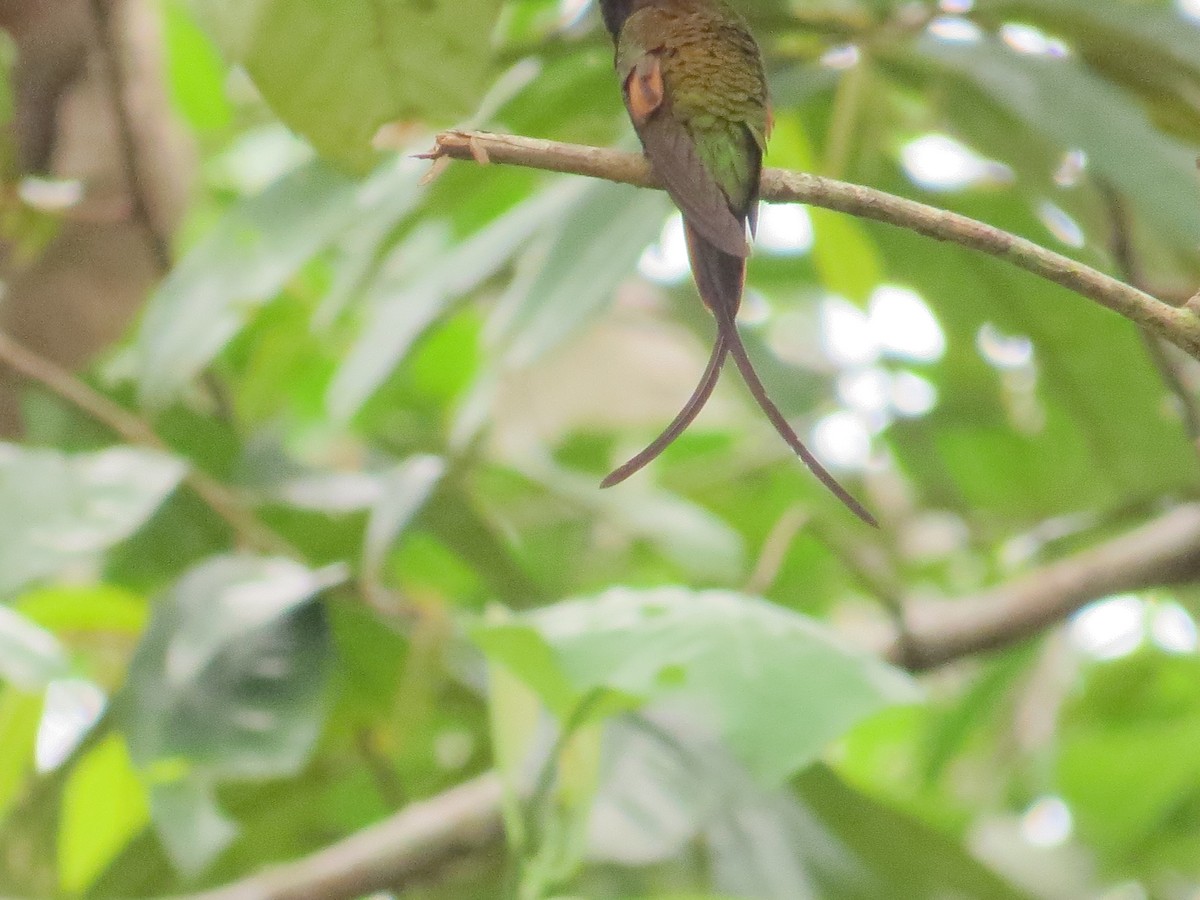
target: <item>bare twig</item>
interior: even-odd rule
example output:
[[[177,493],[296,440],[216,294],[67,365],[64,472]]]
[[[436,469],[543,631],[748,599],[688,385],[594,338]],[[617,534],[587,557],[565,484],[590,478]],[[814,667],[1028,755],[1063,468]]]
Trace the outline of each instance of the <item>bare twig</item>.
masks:
[[[125,59],[117,36],[113,33],[110,0],[89,0],[89,7],[104,77],[107,85],[133,217],[145,233],[147,244],[155,264],[162,274],[171,269],[170,243],[165,232],[157,224],[146,194],[146,186],[140,161],[140,151],[136,125],[136,116],[129,106],[129,84],[125,70]]]
[[[93,389],[57,364],[27,348],[8,335],[0,332],[0,364],[42,386],[114,432],[129,443],[167,453],[173,452],[145,421]],[[199,498],[226,522],[245,546],[259,551],[295,556],[299,554],[285,540],[257,519],[227,486],[193,466],[185,477],[185,482]]]
[[[1200,503],[1182,506],[1117,538],[1042,567],[1012,581],[970,597],[944,602],[909,604],[907,621],[911,634],[911,646],[906,649],[910,669],[930,669],[964,657],[1013,645],[1036,635],[1089,602],[1116,593],[1182,582],[1200,576]],[[896,641],[884,654],[899,662],[905,655]]]
[[[766,200],[806,203],[897,226],[942,241],[952,242],[993,256],[1064,287],[1134,321],[1200,360],[1200,314],[1188,307],[1175,307],[1083,264],[1024,239],[965,216],[872,189],[813,175],[777,169],[763,171],[761,196]],[[491,162],[594,177],[644,187],[659,187],[642,155],[626,152],[515,136],[453,131],[438,135],[434,149],[424,157],[472,160],[482,151]]]

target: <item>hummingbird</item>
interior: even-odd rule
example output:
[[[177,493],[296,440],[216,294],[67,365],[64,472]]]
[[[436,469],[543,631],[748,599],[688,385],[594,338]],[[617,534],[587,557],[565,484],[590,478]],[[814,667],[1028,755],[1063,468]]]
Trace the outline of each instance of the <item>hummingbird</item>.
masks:
[[[762,384],[739,335],[735,319],[742,299],[749,248],[747,226],[752,237],[756,226],[762,161],[772,122],[761,52],[743,17],[725,0],[599,0],[603,21],[615,44],[615,66],[627,111],[653,171],[682,214],[691,269],[700,297],[715,319],[716,332],[710,357],[696,388],[672,422],[646,448],[603,479],[603,488],[620,483],[661,454],[693,421],[713,393],[728,355],[732,357],[751,395],[789,447],[833,494],[862,520],[877,527],[876,518],[829,473],[799,439]]]

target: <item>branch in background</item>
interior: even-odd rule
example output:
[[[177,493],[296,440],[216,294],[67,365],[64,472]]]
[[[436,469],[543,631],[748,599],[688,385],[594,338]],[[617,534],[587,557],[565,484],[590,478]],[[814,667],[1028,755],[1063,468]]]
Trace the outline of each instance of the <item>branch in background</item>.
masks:
[[[1149,523],[1105,543],[1043,567],[989,591],[955,601],[910,604],[907,609],[908,637],[894,640],[883,654],[915,671],[923,671],[967,657],[1017,644],[1052,626],[1088,602],[1111,594],[1192,580],[1200,574],[1200,504],[1183,505]],[[403,890],[428,877],[431,871],[464,855],[500,850],[503,838],[500,782],[492,773],[411,806],[379,824],[328,847],[311,856],[213,891],[180,900],[346,900],[379,889]]]
[[[110,99],[133,216],[145,233],[148,246],[157,267],[163,274],[171,269],[170,244],[165,233],[157,224],[147,198],[139,155],[140,145],[135,124],[136,116],[129,106],[129,87],[125,69],[125,59],[112,27],[112,14],[109,0],[87,0]]]
[[[884,654],[893,661],[907,656],[914,671],[927,670],[965,657],[1010,646],[1033,636],[1070,615],[1088,602],[1113,594],[1194,580],[1200,573],[1200,503],[1180,507],[1115,539],[1034,570],[1012,581],[976,595],[951,601],[911,604],[906,611],[912,642],[902,649],[896,641]]]
[[[1059,284],[1122,315],[1200,359],[1200,315],[1188,307],[1174,307],[1138,289],[1034,243],[967,217],[869,188],[807,174],[769,168],[763,171],[761,197],[772,201],[805,203],[892,225],[992,255],[1040,277]],[[549,171],[582,175],[643,187],[658,187],[644,158],[638,154],[515,136],[453,131],[439,134],[434,149],[422,157],[436,160],[445,158],[509,164]]]
[[[413,804],[389,818],[301,860],[279,866],[233,884],[186,898],[190,900],[345,900],[385,890],[401,891],[436,874],[449,864],[486,852],[502,852],[503,826],[501,810],[502,786],[495,773],[488,773],[424,801]]]
[[[30,350],[6,334],[0,331],[0,364],[37,383],[96,421],[106,426],[128,443],[167,453],[173,452],[147,422],[117,404],[50,360]],[[275,553],[299,558],[297,551],[251,513],[233,491],[211,476],[192,466],[185,477],[185,482],[200,499],[233,530],[240,542],[248,548],[267,553]]]

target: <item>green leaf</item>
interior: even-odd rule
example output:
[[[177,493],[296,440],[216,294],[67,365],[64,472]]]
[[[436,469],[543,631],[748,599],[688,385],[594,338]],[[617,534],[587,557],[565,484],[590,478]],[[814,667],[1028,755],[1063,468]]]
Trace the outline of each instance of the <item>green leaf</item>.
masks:
[[[389,255],[366,294],[367,313],[359,338],[344,357],[328,391],[327,404],[334,417],[349,420],[410,351],[415,341],[444,313],[452,302],[471,290],[503,266],[536,231],[568,205],[579,190],[578,185],[564,180],[498,217],[458,244],[451,244],[441,222],[417,229]]]
[[[645,700],[669,698],[721,736],[763,783],[777,784],[814,760],[834,740],[858,721],[894,703],[913,702],[918,694],[908,677],[867,655],[845,648],[837,638],[812,619],[752,597],[721,591],[690,591],[679,587],[641,591],[617,588],[593,598],[566,601],[517,618],[512,624],[480,625],[473,635],[492,661],[509,667],[535,689],[553,710],[568,693],[576,698],[602,688]],[[541,640],[548,649],[532,664],[528,654]]]
[[[168,276],[149,301],[137,340],[140,402],[151,407],[161,407],[176,397],[212,360],[242,328],[256,310],[274,299],[301,266],[375,206],[391,204],[401,210],[414,203],[419,195],[417,167],[401,161],[384,164],[372,177],[360,183],[316,161],[289,173],[261,193],[241,202],[228,211]]]
[[[323,717],[322,695],[330,641],[323,612],[313,597],[330,583],[330,576],[287,560],[220,556],[190,570],[161,602],[131,664],[122,711],[134,759],[143,769],[165,764],[169,773],[177,761],[220,777],[256,778],[294,773],[307,758]]]
[[[504,311],[501,354],[507,364],[519,367],[532,364],[549,350],[562,344],[609,306],[620,283],[631,275],[644,249],[657,238],[669,205],[663,193],[600,181],[590,185],[555,231],[552,240],[536,251],[536,273],[529,283],[515,281]]]
[[[186,470],[180,461],[159,453],[127,447],[117,447],[94,453],[72,455],[0,443],[0,587],[0,595],[10,594],[33,581],[55,575],[67,566],[96,560],[104,551],[135,533],[175,488]]]
[[[222,556],[205,562],[185,575],[160,605],[131,665],[120,711],[134,760],[151,779],[153,821],[177,868],[185,872],[201,872],[232,838],[232,825],[216,807],[211,794],[213,784],[222,779],[254,779],[295,775],[308,759],[324,718],[324,695],[330,644],[327,622],[315,595],[334,580],[328,572],[315,572],[288,560]]]
[[[5,819],[13,803],[23,791],[25,780],[33,771],[37,734],[43,710],[43,699],[40,695],[9,687],[0,687],[0,733],[5,737],[0,743],[0,821]]]
[[[197,131],[205,131],[226,128],[233,120],[233,109],[225,93],[226,68],[211,40],[197,26],[183,6],[184,0],[173,0],[163,5],[165,39],[167,62],[167,78],[174,106]]]
[[[150,820],[146,791],[133,766],[124,739],[114,733],[87,754],[72,771],[63,792],[59,828],[57,861],[60,886],[65,893],[76,894],[84,892]]]
[[[48,632],[8,607],[0,606],[0,677],[22,688],[33,689],[69,673],[69,665],[62,646],[52,633]]]
[[[1102,79],[1074,61],[1019,54],[992,40],[961,46],[924,37],[918,44],[920,51],[974,86],[1031,130],[1055,142],[1060,150],[1081,149],[1086,152],[1090,167],[1156,223],[1172,233],[1181,246],[1191,249],[1200,230],[1200,188],[1195,177],[1195,151],[1156,130],[1141,107],[1124,90]]]
[[[363,577],[371,583],[378,582],[387,552],[426,502],[446,471],[445,462],[439,456],[419,455],[408,459],[381,478],[382,494],[372,508],[363,543]]]
[[[243,66],[279,117],[331,158],[361,169],[373,158],[370,142],[379,127],[390,120],[416,118],[448,126],[474,109],[485,90],[491,55],[489,35],[499,10],[498,0],[408,2],[404,0],[192,0],[192,7],[232,61]]]
[[[235,838],[238,830],[236,823],[224,814],[217,805],[212,784],[201,779],[189,778],[178,781],[153,784],[150,794],[151,815],[156,829],[165,846],[172,861],[186,876],[199,875]]]

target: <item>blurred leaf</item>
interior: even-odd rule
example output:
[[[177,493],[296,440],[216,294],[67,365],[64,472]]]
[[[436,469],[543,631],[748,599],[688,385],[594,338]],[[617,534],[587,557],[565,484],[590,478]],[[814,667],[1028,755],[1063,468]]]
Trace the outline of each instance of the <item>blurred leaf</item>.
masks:
[[[109,865],[131,839],[150,821],[146,792],[132,764],[122,736],[114,734],[107,738],[84,757],[73,770],[63,791],[58,843],[59,887],[68,894],[83,893]]]
[[[387,205],[402,209],[414,203],[419,193],[417,167],[409,161],[386,162],[371,178],[359,183],[319,163],[310,163],[286,175],[259,194],[236,204],[187,254],[150,299],[138,337],[140,402],[158,408],[170,402],[244,326],[255,310],[273,300],[301,266],[374,206]]]
[[[408,353],[413,344],[454,301],[477,286],[508,261],[537,229],[556,217],[578,193],[578,184],[563,180],[508,211],[456,245],[448,245],[448,236],[441,224],[418,229],[399,245],[382,265],[366,295],[367,313],[358,339],[343,359],[328,392],[327,401],[330,412],[341,421],[351,418]]]
[[[1200,229],[1200,187],[1195,176],[1195,151],[1156,130],[1140,107],[1123,90],[1097,77],[1072,60],[1019,54],[990,39],[967,45],[957,45],[928,38],[919,42],[921,52],[960,77],[972,83],[1031,130],[1056,142],[1062,151],[1081,149],[1087,154],[1089,166],[1146,215],[1172,234],[1179,246],[1191,248]]]
[[[372,160],[371,139],[379,127],[390,120],[418,118],[449,126],[470,111],[483,95],[492,51],[488,36],[500,8],[496,0],[414,3],[390,0],[191,0],[192,6],[230,58],[245,68],[279,117],[310,140],[321,153],[361,169]]]
[[[659,235],[669,204],[662,193],[601,181],[590,183],[545,246],[536,251],[537,264],[529,284],[517,279],[504,312],[501,355],[507,364],[519,367],[530,365],[552,348],[560,345],[601,313],[612,301],[618,285],[632,274],[642,253]]]
[[[0,606],[0,676],[18,687],[32,689],[41,686],[56,678],[65,676],[70,670],[62,647],[55,636],[8,607]]]
[[[187,0],[171,0],[163,5],[164,31],[167,54],[167,77],[174,105],[198,132],[228,127],[233,117],[232,107],[225,95],[226,67],[208,36],[201,31],[183,5]]]
[[[730,746],[762,782],[775,785],[812,761],[828,744],[859,720],[894,703],[914,702],[918,693],[906,676],[871,657],[850,651],[813,620],[758,599],[728,592],[666,588],[643,591],[617,588],[594,598],[566,601],[516,618],[512,624],[478,625],[473,636],[494,662],[508,666],[534,688],[550,708],[561,714],[564,696],[578,698],[601,687],[644,700],[668,697],[727,740]],[[541,642],[546,645],[535,670],[529,662],[529,652]]]
[[[736,577],[743,565],[744,548],[741,536],[723,521],[699,505],[666,491],[632,488],[601,490],[593,479],[547,464],[539,464],[528,466],[527,473],[555,493],[601,516],[623,530],[656,546],[692,577],[703,580],[728,580]]]
[[[313,597],[330,583],[327,573],[315,572],[288,560],[224,557],[210,560],[189,571],[158,605],[153,620],[131,664],[123,710],[132,755],[140,767],[149,769],[178,760],[215,776],[249,778],[276,776],[295,772],[305,762],[323,718],[322,696],[327,666],[328,634],[323,612]]]
[[[195,876],[202,872],[233,840],[237,833],[237,825],[218,808],[211,784],[196,778],[181,781],[153,784],[150,794],[150,807],[153,821],[173,863],[186,875]]]
[[[378,582],[387,552],[425,503],[445,472],[445,463],[440,457],[421,455],[406,460],[382,477],[382,492],[372,509],[363,543],[363,577],[371,583]]]
[[[590,849],[593,858],[637,867],[674,856],[702,835],[706,840],[715,887],[739,897],[828,900],[871,900],[878,897],[919,900],[942,895],[983,900],[1012,900],[1024,896],[987,869],[953,841],[849,787],[823,765],[814,765],[793,779],[790,788],[765,790],[719,745],[698,735],[664,712],[646,719],[614,722],[606,744],[601,787],[591,822]]]
[[[0,595],[10,594],[33,581],[55,575],[70,565],[93,562],[108,548],[134,534],[174,489],[186,471],[182,462],[159,453],[128,447],[116,447],[95,453],[73,455],[0,443]]]
[[[151,778],[153,819],[176,866],[187,873],[202,870],[232,837],[231,825],[213,805],[211,786],[218,779],[253,779],[294,775],[308,758],[324,717],[323,695],[328,667],[329,633],[323,610],[313,597],[331,582],[327,573],[314,572],[287,560],[229,557],[212,559],[187,573],[160,605],[131,665],[121,709],[133,759]]]
[[[88,585],[54,585],[36,589],[21,595],[17,605],[21,612],[42,627],[58,632],[94,632],[139,634],[145,626],[148,616],[146,600],[140,596],[111,584]]]
[[[42,713],[42,699],[39,695],[3,685],[0,689],[0,732],[3,736],[0,746],[0,821],[5,821],[11,805],[17,798],[33,768],[36,737]]]

